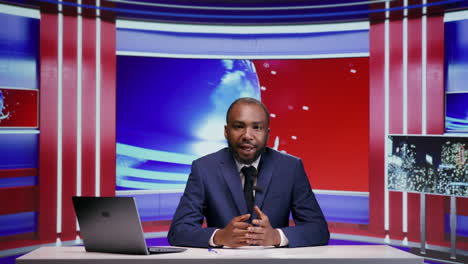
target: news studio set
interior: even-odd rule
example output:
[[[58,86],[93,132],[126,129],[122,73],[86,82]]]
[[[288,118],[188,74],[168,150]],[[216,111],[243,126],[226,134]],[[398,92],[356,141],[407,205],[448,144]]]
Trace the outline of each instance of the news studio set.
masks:
[[[126,263],[151,262],[192,263],[224,261],[233,263],[468,263],[468,2],[460,0],[380,0],[368,1],[258,0],[198,1],[96,0],[0,0],[0,118],[0,263]],[[72,197],[117,197],[134,199],[145,245],[169,248],[168,232],[191,173],[193,161],[228,146],[225,136],[226,112],[233,101],[242,97],[252,97],[262,102],[269,110],[270,128],[267,146],[275,151],[300,158],[314,194],[326,220],[330,234],[328,245],[297,247],[192,248],[173,254],[136,255],[90,252],[84,243],[85,227],[77,215]],[[288,225],[297,225],[291,214]],[[101,241],[112,242],[110,237],[100,237]]]

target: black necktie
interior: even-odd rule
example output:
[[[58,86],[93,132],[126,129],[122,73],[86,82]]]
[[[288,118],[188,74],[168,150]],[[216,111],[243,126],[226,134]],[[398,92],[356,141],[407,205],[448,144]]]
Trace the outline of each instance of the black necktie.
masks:
[[[253,210],[254,203],[253,188],[254,178],[256,174],[256,170],[255,167],[251,166],[244,166],[241,170],[245,177],[244,188],[244,195],[247,206],[247,208],[250,214],[252,214]]]

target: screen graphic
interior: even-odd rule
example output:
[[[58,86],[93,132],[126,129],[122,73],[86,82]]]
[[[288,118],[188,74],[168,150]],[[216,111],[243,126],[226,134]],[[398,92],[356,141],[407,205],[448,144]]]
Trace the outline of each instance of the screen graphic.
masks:
[[[388,179],[387,186],[389,190],[413,192],[446,195],[451,195],[468,197],[468,137],[423,136],[399,136],[395,135],[388,138],[388,148],[389,152],[387,156]]]
[[[461,32],[468,32],[468,19],[446,22],[444,34],[445,34],[445,46],[444,44],[445,52],[444,58],[445,60],[445,84],[446,98],[445,103],[446,107],[445,124],[445,128],[447,132],[468,132],[468,39],[467,34],[462,34]]]
[[[259,99],[270,109],[270,137],[267,146],[301,158],[314,189],[353,191],[368,191],[367,157],[368,153],[368,95],[368,58],[254,60],[190,59],[124,56],[117,57],[117,190],[158,190],[182,192],[189,174],[192,160],[227,146],[224,136],[225,115],[228,107],[236,98],[249,96]]]
[[[0,88],[0,128],[38,128],[38,90],[33,90],[11,89]]]
[[[446,93],[446,113],[445,124],[447,132],[468,132],[468,92],[463,93]]]

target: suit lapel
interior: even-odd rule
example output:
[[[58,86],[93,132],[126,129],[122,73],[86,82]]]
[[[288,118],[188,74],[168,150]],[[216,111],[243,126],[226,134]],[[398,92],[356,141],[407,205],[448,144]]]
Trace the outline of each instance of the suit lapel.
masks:
[[[258,177],[256,186],[258,187],[255,196],[255,205],[262,209],[263,202],[268,190],[269,185],[271,181],[272,176],[275,162],[273,159],[270,149],[266,148],[265,152],[263,153],[261,158]]]
[[[221,170],[223,176],[231,192],[234,201],[238,209],[238,215],[240,215],[248,213],[247,206],[244,198],[242,184],[240,179],[240,175],[238,171],[233,157],[228,148],[222,151],[223,155],[220,162]]]

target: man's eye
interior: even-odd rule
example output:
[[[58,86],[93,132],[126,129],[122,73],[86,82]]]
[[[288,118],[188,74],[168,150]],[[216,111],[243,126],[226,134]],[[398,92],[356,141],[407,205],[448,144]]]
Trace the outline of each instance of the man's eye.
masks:
[[[263,127],[261,126],[254,126],[254,128],[253,126],[254,130],[261,131],[263,130]]]
[[[234,125],[233,127],[236,129],[238,129],[242,128],[242,125]]]

